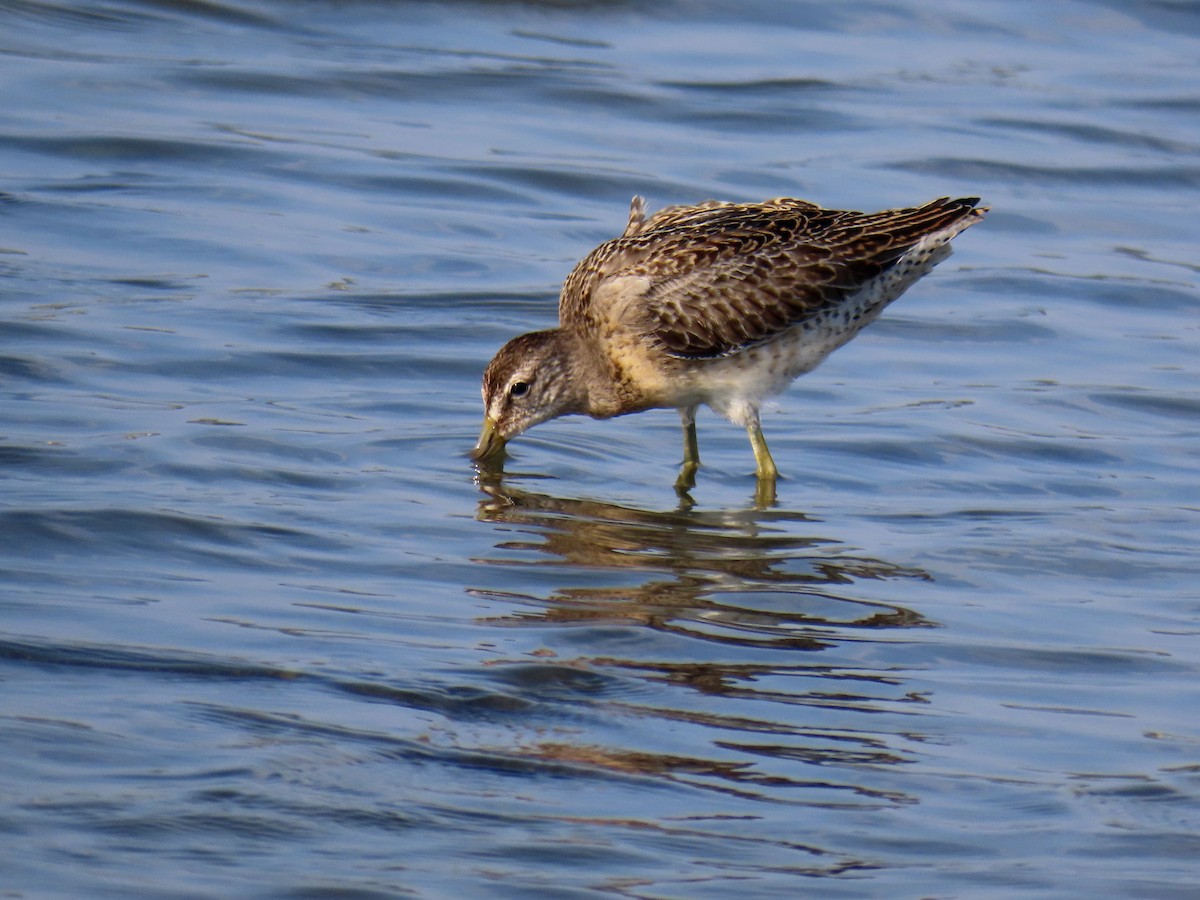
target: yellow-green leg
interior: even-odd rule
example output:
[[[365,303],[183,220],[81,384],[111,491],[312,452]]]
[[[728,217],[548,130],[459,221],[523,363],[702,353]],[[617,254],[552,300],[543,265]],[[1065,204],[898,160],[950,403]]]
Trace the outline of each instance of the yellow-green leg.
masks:
[[[747,425],[747,431],[756,461],[756,471],[758,479],[768,479],[773,480],[777,478],[778,471],[764,438],[759,421],[756,418]]]
[[[756,490],[756,502],[760,507],[774,504],[776,497],[776,482],[778,471],[767,445],[757,415],[747,426],[748,435],[755,456],[757,481]]]
[[[682,493],[689,491],[695,484],[695,475],[700,464],[695,421],[696,406],[679,409],[683,427],[684,447],[684,457],[680,472],[675,484],[676,490]]]

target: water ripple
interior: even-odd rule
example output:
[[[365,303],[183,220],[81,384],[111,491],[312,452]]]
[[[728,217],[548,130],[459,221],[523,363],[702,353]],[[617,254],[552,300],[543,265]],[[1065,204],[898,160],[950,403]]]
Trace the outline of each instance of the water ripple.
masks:
[[[1196,16],[1177,3],[877,5],[575,2],[297,3],[280,0],[0,0],[6,79],[0,152],[0,578],[0,730],[4,889],[29,896],[909,896],[1192,896],[1198,811],[1195,716],[1198,478],[1196,362]],[[783,472],[775,505],[755,504],[753,465],[742,430],[702,414],[703,468],[691,497],[673,491],[680,445],[675,413],[548,423],[514,442],[508,474],[476,472],[467,456],[480,422],[479,372],[507,337],[552,324],[561,279],[592,246],[621,232],[632,193],[663,204],[795,194],[842,208],[883,208],[946,194],[986,196],[989,218],[874,326],[766,410],[765,428]]]
[[[1020,183],[1028,185],[1066,185],[1081,186],[1101,184],[1111,187],[1132,188],[1139,190],[1187,189],[1200,185],[1200,167],[1187,164],[1123,166],[1080,165],[1064,166],[1021,164],[998,160],[940,157],[891,163],[888,168],[915,173],[936,174],[943,178],[950,177],[966,183]]]

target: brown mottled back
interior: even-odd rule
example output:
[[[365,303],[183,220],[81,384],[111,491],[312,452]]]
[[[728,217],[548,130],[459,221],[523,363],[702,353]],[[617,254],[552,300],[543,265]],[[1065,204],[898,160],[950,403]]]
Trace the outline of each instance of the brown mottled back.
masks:
[[[926,237],[978,217],[977,198],[939,199],[922,206],[872,213],[826,210],[804,200],[782,198],[751,204],[709,202],[698,206],[668,207],[645,219],[642,205],[636,199],[625,234],[596,248],[575,268],[565,282],[559,304],[562,325],[594,331],[607,312],[596,308],[599,287],[618,278],[639,278],[641,330],[671,356],[698,359],[720,357],[768,340],[830,308],[888,269]]]

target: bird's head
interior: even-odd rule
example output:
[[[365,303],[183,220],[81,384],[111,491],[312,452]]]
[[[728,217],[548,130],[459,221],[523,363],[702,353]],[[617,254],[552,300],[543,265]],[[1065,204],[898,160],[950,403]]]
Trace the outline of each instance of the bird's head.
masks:
[[[511,340],[500,349],[484,371],[482,386],[485,419],[479,440],[471,455],[479,462],[493,462],[501,458],[506,442],[537,424],[559,416],[582,411],[581,393],[575,382],[571,359],[562,331],[554,329],[525,334]]]

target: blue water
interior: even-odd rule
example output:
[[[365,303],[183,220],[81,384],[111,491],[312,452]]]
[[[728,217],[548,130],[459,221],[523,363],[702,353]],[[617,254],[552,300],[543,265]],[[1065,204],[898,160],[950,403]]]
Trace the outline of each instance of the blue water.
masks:
[[[0,798],[0,892],[13,897],[1195,897],[1200,877],[1200,585],[1200,259],[1200,6],[1175,2],[747,3],[418,3],[148,0],[0,0]],[[672,488],[681,451],[676,414],[664,410],[607,422],[561,419],[516,440],[504,479],[479,478],[466,456],[480,424],[479,373],[507,337],[554,323],[557,287],[577,258],[622,229],[632,194],[663,204],[792,195],[843,208],[873,209],[980,194],[993,212],[956,241],[957,253],[763,415],[782,478],[775,507],[755,507],[753,461],[742,430],[702,413],[695,506],[681,505]]]

